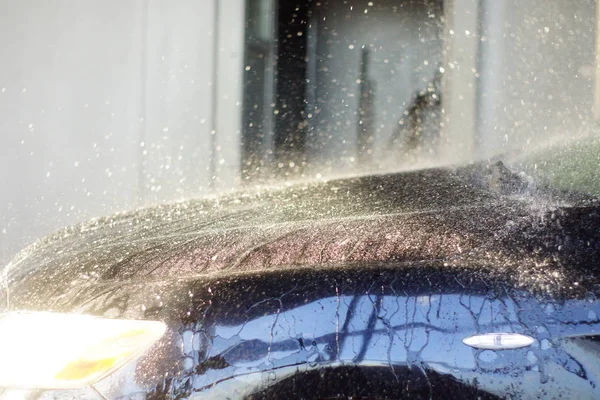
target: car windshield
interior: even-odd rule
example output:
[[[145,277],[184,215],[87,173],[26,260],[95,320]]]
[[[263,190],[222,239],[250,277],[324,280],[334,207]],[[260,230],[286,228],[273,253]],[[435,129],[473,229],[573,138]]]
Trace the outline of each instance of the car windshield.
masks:
[[[531,187],[600,197],[600,137],[597,126],[600,115],[599,6],[594,0],[402,0],[230,0],[49,2],[30,0],[8,5],[2,14],[2,77],[0,81],[0,264],[5,265],[21,248],[62,227],[114,213],[234,191],[268,187],[272,184],[319,181],[348,176],[394,173],[438,167],[454,167],[476,162],[489,165],[499,162]],[[426,191],[414,195],[426,204]]]

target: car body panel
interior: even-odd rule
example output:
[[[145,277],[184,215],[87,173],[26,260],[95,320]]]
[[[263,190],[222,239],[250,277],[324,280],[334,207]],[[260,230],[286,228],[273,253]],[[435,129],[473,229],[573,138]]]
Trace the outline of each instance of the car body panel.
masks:
[[[162,320],[169,331],[149,353],[93,387],[107,399],[137,395],[149,398],[272,398],[291,390],[301,394],[308,386],[321,387],[314,396],[365,396],[361,388],[387,388],[378,398],[394,398],[411,392],[414,397],[447,397],[443,387],[457,386],[456,398],[490,396],[521,398],[549,397],[559,392],[568,397],[577,388],[580,398],[597,398],[600,321],[598,263],[600,251],[600,209],[593,198],[554,196],[526,185],[523,180],[500,165],[440,169],[346,179],[259,190],[143,210],[94,221],[62,231],[28,248],[7,267],[6,308],[81,313],[118,318]],[[521,333],[535,339],[527,348],[494,351],[470,348],[461,341],[469,336],[488,333]],[[344,375],[364,380],[354,388],[342,385]]]

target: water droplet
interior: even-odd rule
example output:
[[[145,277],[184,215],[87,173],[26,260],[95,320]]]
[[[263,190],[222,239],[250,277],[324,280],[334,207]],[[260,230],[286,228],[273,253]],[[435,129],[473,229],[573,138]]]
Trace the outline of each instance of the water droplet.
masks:
[[[537,356],[531,351],[530,350],[527,354],[527,358],[529,362],[533,364],[537,362],[538,360]]]
[[[541,342],[541,349],[543,350],[547,350],[551,348],[552,346],[551,342],[549,340],[545,339],[544,338]]]
[[[482,351],[479,355],[479,359],[484,362],[492,362],[496,360],[498,356],[497,356],[496,352],[489,350],[484,350],[486,351]]]

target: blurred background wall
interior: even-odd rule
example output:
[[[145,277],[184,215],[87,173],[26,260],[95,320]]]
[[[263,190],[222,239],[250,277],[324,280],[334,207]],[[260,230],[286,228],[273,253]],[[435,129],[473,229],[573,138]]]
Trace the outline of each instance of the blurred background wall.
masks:
[[[244,3],[236,0],[216,1],[169,0],[25,0],[19,1],[1,0],[0,8],[0,172],[0,263],[5,262],[24,245],[63,226],[87,219],[162,201],[194,196],[217,186],[225,188],[234,186],[239,175],[239,152],[240,120],[230,116],[240,113],[244,28]]]
[[[541,2],[532,0],[487,0],[483,2],[479,52],[480,65],[479,98],[479,150],[484,154],[493,154],[502,149],[519,149],[525,151],[533,147],[547,143],[550,138],[571,137],[588,133],[597,124],[593,114],[595,98],[599,95],[595,91],[597,23],[597,0],[553,0]]]

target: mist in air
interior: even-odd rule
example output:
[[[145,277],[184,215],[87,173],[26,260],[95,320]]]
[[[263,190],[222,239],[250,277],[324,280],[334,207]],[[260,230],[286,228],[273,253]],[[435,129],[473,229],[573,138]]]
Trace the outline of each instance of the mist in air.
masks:
[[[117,212],[247,188],[368,173],[386,173],[498,159],[533,180],[599,196],[600,142],[596,120],[600,113],[600,90],[597,86],[597,2],[589,0],[558,1],[510,0],[459,1],[453,6],[434,0],[400,2],[385,0],[299,2],[275,7],[269,0],[237,0],[179,1],[176,6],[167,1],[74,2],[69,4],[36,0],[13,2],[5,0],[2,14],[0,102],[0,264],[6,264],[22,247],[62,227]]]

